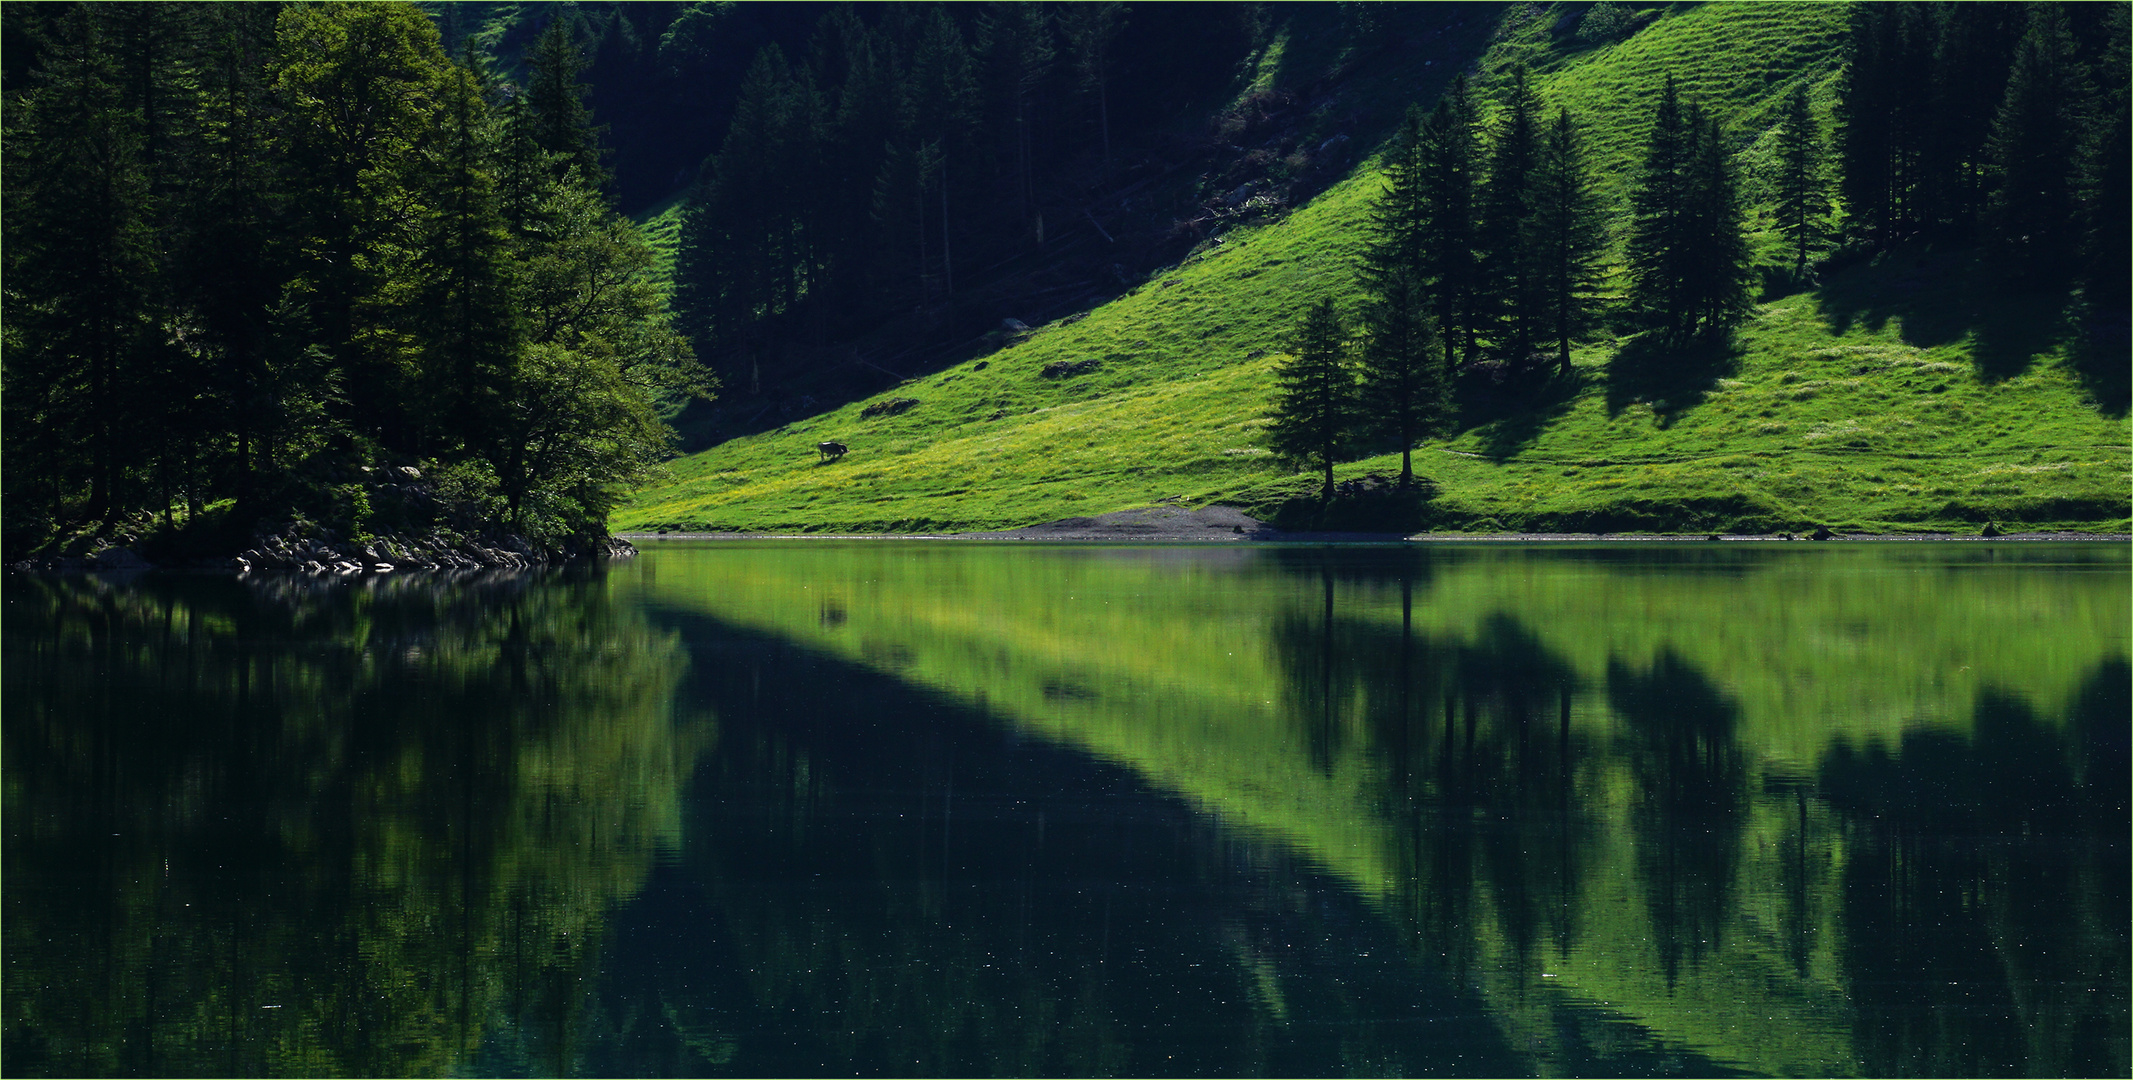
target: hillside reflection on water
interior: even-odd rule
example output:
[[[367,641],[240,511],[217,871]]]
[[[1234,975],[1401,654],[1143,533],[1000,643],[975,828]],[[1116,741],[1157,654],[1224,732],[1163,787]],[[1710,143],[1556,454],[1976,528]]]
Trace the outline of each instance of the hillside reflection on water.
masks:
[[[829,543],[660,547],[603,572],[460,580],[7,579],[5,637],[5,1069],[12,1074],[1112,1074],[1370,1073],[2124,1075],[2128,1066],[2128,561],[2123,548],[2065,545],[1474,548],[1118,548]]]

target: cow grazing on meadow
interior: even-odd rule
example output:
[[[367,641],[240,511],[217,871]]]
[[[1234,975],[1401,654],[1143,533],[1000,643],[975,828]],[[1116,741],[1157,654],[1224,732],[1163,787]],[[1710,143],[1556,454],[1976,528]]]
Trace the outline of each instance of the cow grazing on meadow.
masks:
[[[848,452],[848,447],[841,442],[829,441],[818,442],[819,463],[836,460]]]

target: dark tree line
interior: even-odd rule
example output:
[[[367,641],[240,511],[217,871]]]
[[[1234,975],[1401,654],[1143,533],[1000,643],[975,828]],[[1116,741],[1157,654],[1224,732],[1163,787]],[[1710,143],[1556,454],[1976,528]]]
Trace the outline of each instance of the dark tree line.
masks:
[[[1114,160],[1118,137],[1164,107],[1171,91],[1233,61],[1236,11],[1225,5],[1158,7],[1136,12],[1119,3],[995,3],[980,5],[839,5],[825,13],[803,50],[768,44],[758,51],[740,86],[727,132],[688,196],[675,274],[677,316],[700,350],[740,380],[754,381],[777,340],[853,330],[894,312],[951,302],[982,271],[1089,229],[1082,216],[1088,201],[1123,166]]]
[[[11,547],[87,522],[226,506],[240,523],[297,514],[345,528],[428,526],[369,507],[364,472],[413,468],[498,523],[549,541],[600,535],[618,490],[664,455],[670,437],[658,409],[708,388],[647,277],[651,252],[599,194],[599,154],[569,38],[553,33],[536,48],[524,87],[498,82],[478,54],[448,60],[430,18],[404,4],[73,4],[11,11],[6,105],[5,506]]]
[[[2122,307],[2127,237],[2127,10],[2123,4],[1894,3],[1855,5],[1851,10],[1850,55],[1840,92],[1838,135],[1842,193],[1853,238],[1875,250],[1911,240],[1983,242],[1995,266],[2009,278],[2045,284],[2078,276],[2115,289]]]

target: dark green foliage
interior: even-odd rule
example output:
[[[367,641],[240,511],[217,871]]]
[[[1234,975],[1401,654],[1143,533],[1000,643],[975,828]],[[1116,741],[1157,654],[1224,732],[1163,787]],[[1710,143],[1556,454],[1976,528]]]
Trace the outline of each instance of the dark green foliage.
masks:
[[[1482,186],[1482,206],[1477,239],[1484,325],[1501,353],[1514,361],[1523,361],[1537,338],[1543,305],[1538,286],[1541,257],[1533,245],[1538,236],[1528,227],[1533,210],[1534,182],[1541,150],[1539,105],[1528,86],[1524,69],[1514,71],[1490,141],[1488,175]]]
[[[550,23],[528,57],[528,80],[523,92],[527,109],[518,114],[527,126],[526,136],[542,153],[550,156],[557,171],[576,169],[579,182],[597,185],[607,179],[600,165],[600,134],[594,125],[590,108],[585,103],[586,86],[577,79],[585,63],[572,34],[570,20],[560,19]]]
[[[411,5],[78,5],[51,21],[50,44],[7,100],[6,511],[10,554],[91,522],[110,523],[146,511],[195,522],[217,500],[234,499],[234,528],[301,513],[356,534],[374,526],[425,528],[429,520],[384,520],[360,476],[410,465],[467,478],[468,506],[492,500],[511,526],[549,546],[599,536],[619,485],[644,474],[666,447],[657,409],[706,387],[649,283],[650,251],[591,187],[584,161],[598,158],[566,54],[549,47],[535,73],[548,91],[516,97],[518,137],[512,137],[477,55],[456,66],[441,53],[435,25]]]
[[[1302,318],[1289,356],[1277,372],[1278,392],[1268,431],[1271,447],[1282,456],[1323,470],[1322,502],[1333,498],[1333,465],[1352,433],[1357,407],[1355,373],[1350,363],[1346,324],[1330,298],[1313,305]]]
[[[1415,151],[1412,205],[1415,216],[1408,243],[1415,254],[1416,268],[1436,299],[1436,318],[1448,350],[1462,362],[1473,362],[1479,355],[1484,292],[1481,286],[1481,266],[1477,256],[1476,209],[1479,156],[1477,112],[1462,74],[1420,126]]]
[[[1566,109],[1560,111],[1541,139],[1533,178],[1525,245],[1532,263],[1532,290],[1537,328],[1555,341],[1560,373],[1570,373],[1570,342],[1589,320],[1597,300],[1595,294],[1604,275],[1603,261],[1609,242],[1606,213],[1589,163],[1582,131]]]
[[[1397,444],[1402,454],[1400,482],[1403,487],[1413,484],[1412,447],[1421,440],[1446,433],[1450,418],[1450,381],[1445,355],[1428,310],[1426,293],[1411,272],[1396,272],[1380,280],[1364,313],[1364,338],[1361,356],[1361,391],[1359,410],[1365,423]]]
[[[2085,125],[2086,87],[2065,12],[2056,4],[2036,5],[2017,50],[2005,97],[1993,126],[1986,150],[1998,182],[1986,206],[1987,236],[2001,271],[2014,279],[2036,280],[2066,273],[2078,244],[2074,165]]]
[[[1671,77],[1664,84],[1638,185],[1633,192],[1629,256],[1632,304],[1652,318],[1668,341],[1677,344],[1727,331],[1747,312],[1749,262],[1736,179],[1716,123],[1693,106],[1683,107]]]
[[[1801,85],[1788,97],[1778,136],[1780,161],[1776,189],[1776,211],[1778,226],[1794,247],[1796,278],[1804,274],[1808,251],[1825,240],[1829,204],[1823,172],[1822,135],[1811,109],[1806,86]]]

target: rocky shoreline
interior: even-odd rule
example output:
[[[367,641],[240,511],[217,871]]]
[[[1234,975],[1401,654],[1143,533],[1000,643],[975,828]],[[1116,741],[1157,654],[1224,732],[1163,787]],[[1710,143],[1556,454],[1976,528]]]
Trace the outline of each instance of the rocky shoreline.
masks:
[[[609,536],[580,550],[552,551],[515,535],[467,537],[446,532],[412,536],[389,532],[360,541],[339,539],[331,530],[319,529],[307,533],[287,528],[255,536],[249,546],[232,555],[155,560],[144,556],[130,543],[89,541],[61,551],[40,554],[9,564],[10,569],[27,572],[77,572],[164,569],[211,569],[246,574],[355,575],[414,571],[531,570],[591,558],[631,558],[638,550],[626,540]]]

